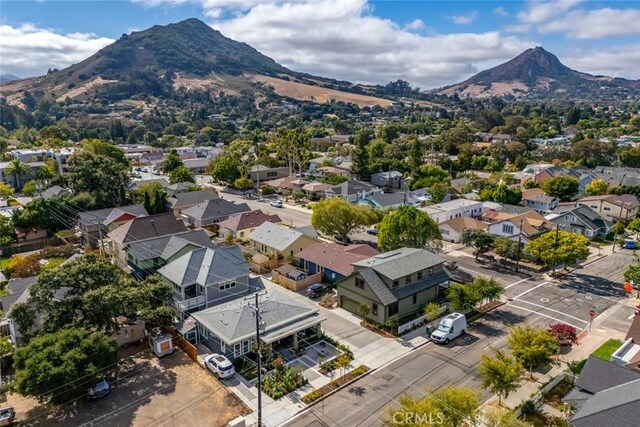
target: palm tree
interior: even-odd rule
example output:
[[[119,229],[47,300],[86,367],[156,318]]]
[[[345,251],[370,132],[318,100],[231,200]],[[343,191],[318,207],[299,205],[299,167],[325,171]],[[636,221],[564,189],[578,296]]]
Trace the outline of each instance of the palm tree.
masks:
[[[6,172],[9,174],[13,174],[15,178],[16,185],[16,189],[20,189],[21,187],[20,177],[27,173],[32,169],[29,165],[22,161],[18,159],[14,159],[7,165]]]

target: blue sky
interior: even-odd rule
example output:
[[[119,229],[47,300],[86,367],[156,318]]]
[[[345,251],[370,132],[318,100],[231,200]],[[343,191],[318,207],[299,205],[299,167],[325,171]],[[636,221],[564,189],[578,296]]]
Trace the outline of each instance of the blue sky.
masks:
[[[527,48],[540,45],[554,53],[566,64],[580,71],[640,79],[640,1],[615,2],[567,0],[513,1],[395,1],[337,0],[168,0],[72,1],[3,1],[0,8],[0,71],[24,77],[42,74],[49,68],[63,68],[85,58],[125,33],[196,17],[234,39],[246,42],[290,69],[366,83],[384,83],[400,77],[424,88],[459,82],[484,68],[504,62]]]

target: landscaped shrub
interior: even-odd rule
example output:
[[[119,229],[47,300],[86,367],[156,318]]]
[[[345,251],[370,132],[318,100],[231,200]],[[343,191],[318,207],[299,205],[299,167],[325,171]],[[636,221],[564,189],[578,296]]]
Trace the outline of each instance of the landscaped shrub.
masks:
[[[272,364],[274,368],[273,371],[266,376],[263,381],[263,391],[270,397],[275,400],[276,400],[301,387],[307,383],[307,379],[302,374],[300,368],[287,366],[282,358],[276,358]]]
[[[549,331],[556,339],[559,345],[572,345],[577,343],[577,332],[576,328],[567,324],[559,323],[550,326]]]
[[[325,385],[320,388],[309,393],[302,398],[302,401],[307,404],[311,403],[321,398],[334,390],[360,376],[371,369],[365,365],[361,365],[353,370],[338,378],[333,380],[328,384]]]

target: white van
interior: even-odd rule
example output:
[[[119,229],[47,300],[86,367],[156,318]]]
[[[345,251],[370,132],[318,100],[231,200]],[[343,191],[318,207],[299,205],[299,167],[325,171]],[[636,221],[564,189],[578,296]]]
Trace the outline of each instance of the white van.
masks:
[[[441,320],[437,328],[430,336],[431,340],[437,343],[442,343],[447,344],[452,340],[464,334],[466,330],[467,326],[465,315],[460,313],[452,313]]]

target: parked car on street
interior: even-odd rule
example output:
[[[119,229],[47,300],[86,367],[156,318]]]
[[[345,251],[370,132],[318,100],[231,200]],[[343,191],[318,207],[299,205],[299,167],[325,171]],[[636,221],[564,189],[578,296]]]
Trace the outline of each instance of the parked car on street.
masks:
[[[623,248],[626,249],[634,250],[638,249],[638,244],[634,241],[630,240],[626,240],[622,245]]]
[[[235,373],[235,369],[232,363],[225,356],[218,354],[211,354],[205,358],[205,366],[218,378],[223,379],[232,377]]]
[[[331,285],[327,284],[317,283],[309,286],[306,291],[308,297],[313,298],[318,298],[327,293],[331,291]]]
[[[15,418],[15,411],[13,407],[3,407],[5,408],[0,408],[0,426],[8,426],[12,424]]]
[[[430,337],[434,342],[447,344],[452,340],[460,336],[465,334],[467,326],[465,315],[460,313],[452,313],[441,320],[436,330],[431,333]]]
[[[104,377],[100,381],[90,388],[87,393],[87,398],[92,400],[101,398],[107,395],[110,390],[110,386]]]
[[[374,226],[367,229],[367,233],[371,235],[377,236],[378,234],[378,230],[376,226]]]
[[[272,207],[281,208],[283,207],[283,204],[281,200],[273,200],[275,201],[271,201],[270,204]]]

